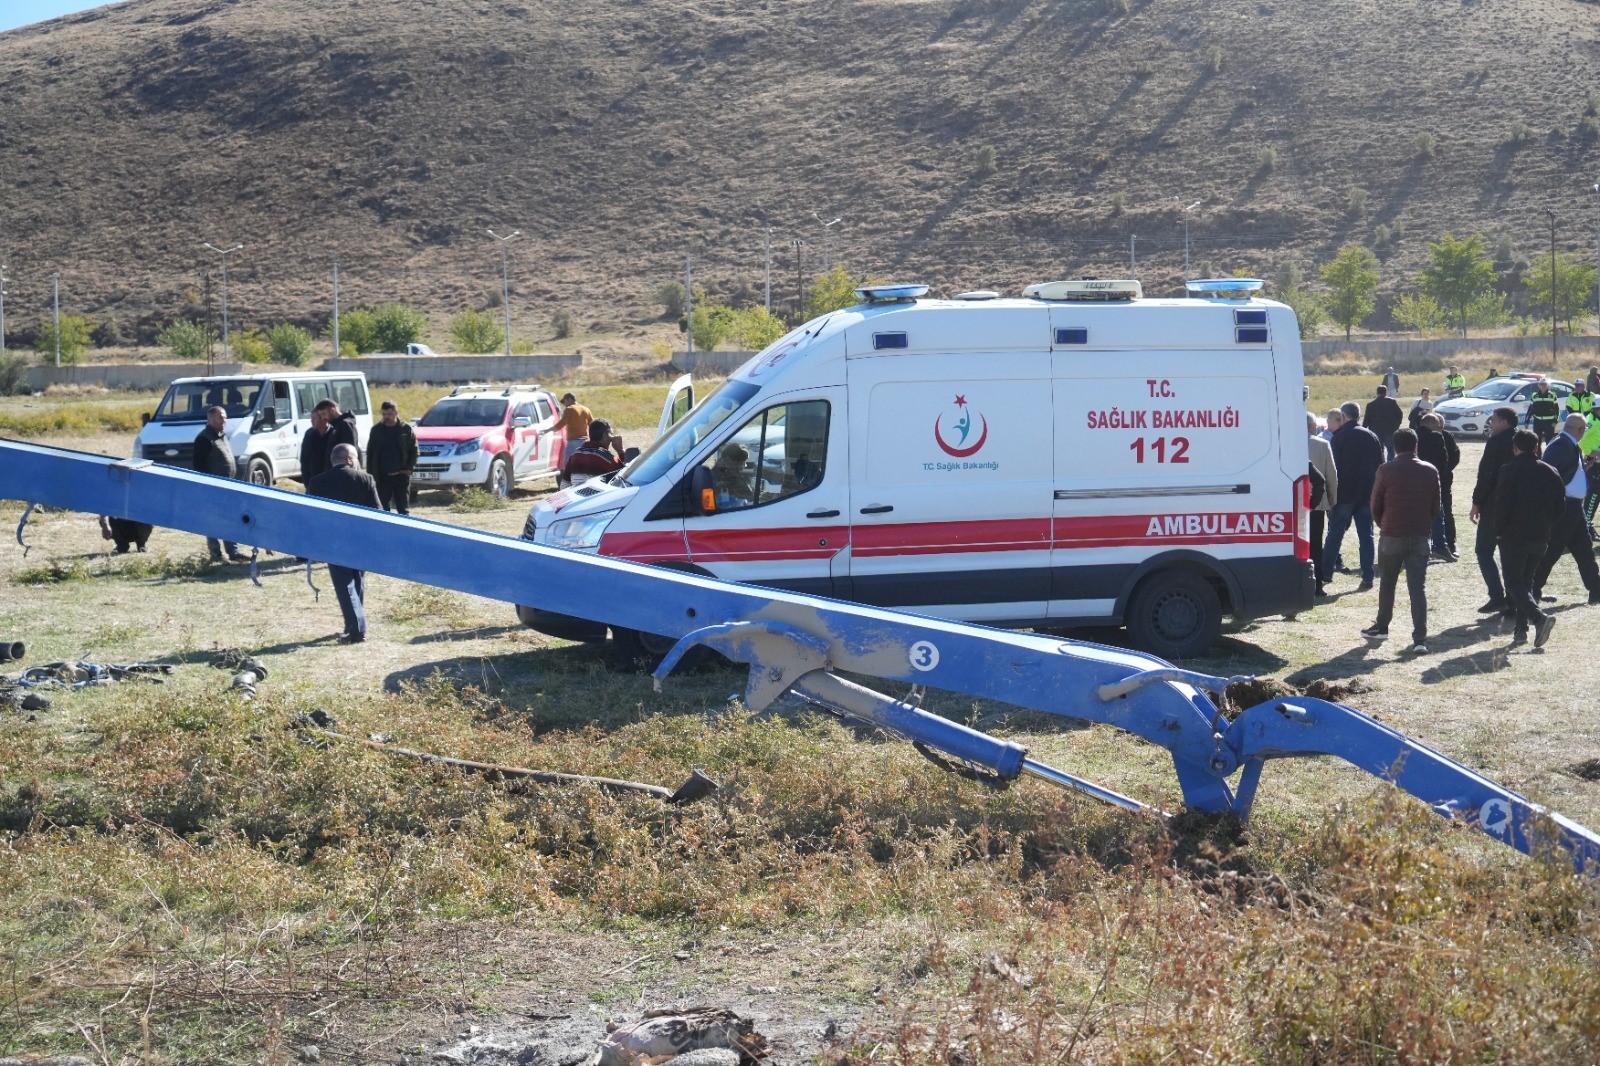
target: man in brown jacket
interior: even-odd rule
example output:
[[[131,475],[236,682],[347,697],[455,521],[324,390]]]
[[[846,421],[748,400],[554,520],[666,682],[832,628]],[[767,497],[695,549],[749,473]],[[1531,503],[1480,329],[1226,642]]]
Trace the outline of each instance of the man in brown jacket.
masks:
[[[1381,531],[1378,547],[1379,607],[1375,624],[1361,633],[1371,640],[1385,640],[1393,613],[1399,573],[1403,566],[1406,574],[1413,626],[1413,654],[1427,653],[1427,606],[1425,584],[1434,521],[1441,512],[1441,484],[1436,468],[1416,457],[1417,437],[1410,429],[1398,429],[1394,435],[1396,458],[1378,468],[1371,499],[1372,518]]]

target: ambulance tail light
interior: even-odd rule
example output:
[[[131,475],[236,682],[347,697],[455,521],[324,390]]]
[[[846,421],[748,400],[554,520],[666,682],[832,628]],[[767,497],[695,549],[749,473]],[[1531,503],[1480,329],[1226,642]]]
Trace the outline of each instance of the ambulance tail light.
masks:
[[[1311,560],[1310,525],[1310,498],[1311,484],[1309,473],[1296,479],[1294,483],[1294,556],[1297,561],[1306,562]]]

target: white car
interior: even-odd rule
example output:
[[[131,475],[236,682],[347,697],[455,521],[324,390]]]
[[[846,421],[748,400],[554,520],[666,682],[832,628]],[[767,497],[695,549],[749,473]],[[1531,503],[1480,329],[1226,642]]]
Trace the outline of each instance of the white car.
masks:
[[[1445,428],[1457,436],[1474,434],[1489,436],[1488,420],[1491,413],[1499,407],[1510,407],[1516,411],[1519,422],[1526,416],[1530,402],[1540,380],[1548,380],[1550,393],[1564,406],[1567,396],[1573,391],[1570,383],[1533,372],[1516,372],[1489,379],[1470,389],[1462,397],[1441,401],[1434,408],[1444,421]]]
[[[442,486],[481,486],[498,496],[506,496],[516,482],[558,475],[564,458],[565,438],[552,430],[561,415],[555,395],[533,384],[502,386],[462,386],[434,403],[414,425],[420,456],[412,477],[414,489]]]

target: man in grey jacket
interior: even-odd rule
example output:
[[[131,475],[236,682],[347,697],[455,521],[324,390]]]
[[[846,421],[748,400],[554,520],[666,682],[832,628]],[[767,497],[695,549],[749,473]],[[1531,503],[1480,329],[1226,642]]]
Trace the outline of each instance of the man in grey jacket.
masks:
[[[1320,436],[1317,421],[1311,413],[1307,412],[1309,467],[1323,479],[1321,499],[1316,499],[1314,488],[1310,521],[1310,539],[1317,595],[1325,596],[1328,577],[1327,562],[1324,552],[1326,516],[1338,499],[1338,477],[1330,443]],[[1335,413],[1330,411],[1329,418],[1333,418]]]

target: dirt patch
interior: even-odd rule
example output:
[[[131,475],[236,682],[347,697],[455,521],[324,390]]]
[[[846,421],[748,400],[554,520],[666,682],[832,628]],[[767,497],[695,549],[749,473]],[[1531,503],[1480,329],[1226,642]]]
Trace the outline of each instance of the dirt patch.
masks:
[[[1240,710],[1277,699],[1302,696],[1334,702],[1344,702],[1349,696],[1369,691],[1371,686],[1359,679],[1340,681],[1314,679],[1302,688],[1298,688],[1278,678],[1268,676],[1236,682],[1228,686],[1224,696],[1233,709]]]

